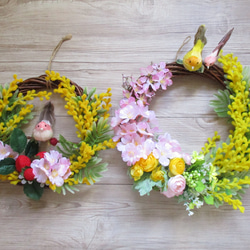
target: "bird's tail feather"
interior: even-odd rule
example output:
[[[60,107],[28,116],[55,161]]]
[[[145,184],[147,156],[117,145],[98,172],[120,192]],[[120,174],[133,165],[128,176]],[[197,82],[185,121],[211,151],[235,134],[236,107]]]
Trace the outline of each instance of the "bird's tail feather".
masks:
[[[53,125],[54,127],[55,122],[54,107],[54,106],[51,102],[50,100],[49,102],[47,102],[43,108],[42,112],[41,112],[39,117],[39,121],[46,120],[50,122],[52,127]]]
[[[205,25],[200,25],[196,33],[194,41],[194,45],[196,44],[198,40],[201,40],[204,45],[206,45],[207,41],[207,37],[206,39],[205,34],[206,30]]]

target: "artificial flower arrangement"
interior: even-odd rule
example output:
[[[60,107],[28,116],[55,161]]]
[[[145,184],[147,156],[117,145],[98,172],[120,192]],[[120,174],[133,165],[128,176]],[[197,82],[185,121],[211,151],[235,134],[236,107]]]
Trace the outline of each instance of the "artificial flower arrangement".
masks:
[[[244,208],[241,201],[244,190],[250,185],[250,104],[249,93],[250,81],[249,68],[243,68],[241,64],[232,53],[224,56],[220,54],[218,61],[222,64],[222,68],[214,64],[215,60],[211,63],[211,58],[206,58],[204,67],[203,63],[196,67],[201,60],[201,52],[206,40],[204,36],[204,26],[201,26],[196,35],[194,46],[201,46],[184,58],[173,63],[152,64],[145,68],[141,69],[141,76],[137,79],[126,77],[122,87],[126,88],[123,92],[124,97],[120,102],[120,108],[116,111],[111,123],[115,133],[114,139],[117,143],[117,148],[121,153],[122,159],[129,166],[128,175],[134,180],[133,188],[139,191],[141,196],[148,194],[153,190],[159,191],[168,198],[175,197],[184,204],[189,215],[193,215],[193,209],[201,207],[204,203],[218,207],[226,203],[244,213]],[[160,135],[155,112],[149,109],[150,102],[158,89],[166,90],[172,83],[172,77],[190,75],[195,75],[209,78],[222,84],[226,89],[219,90],[211,104],[219,117],[226,117],[233,126],[226,141],[221,141],[217,131],[208,141],[199,153],[194,151],[191,156],[181,151],[180,144],[167,133]],[[229,34],[222,39],[212,56],[219,56],[219,52],[231,35],[232,29]]]
[[[14,80],[8,85],[4,86],[0,85],[0,179],[15,185],[19,184],[23,186],[24,193],[30,198],[36,200],[40,199],[46,187],[56,192],[65,194],[67,190],[73,193],[78,190],[76,185],[85,183],[90,185],[97,181],[107,166],[98,155],[99,151],[114,147],[114,143],[111,138],[110,133],[110,129],[108,124],[109,110],[111,106],[110,99],[111,93],[109,88],[106,93],[95,94],[95,88],[88,92],[87,88],[83,89],[66,77],[52,71],[46,71],[46,75],[25,80],[19,79],[14,75]],[[52,129],[52,125],[49,118],[43,119],[37,124],[33,132],[32,136],[26,136],[22,130],[22,125],[28,123],[34,116],[32,112],[33,106],[30,102],[36,97],[49,100],[52,93],[41,89],[48,89],[49,87],[65,99],[67,112],[75,120],[79,142],[72,142],[60,135],[58,139],[53,137]],[[50,142],[52,148],[49,152],[40,151],[39,148],[40,143],[45,141]],[[47,109],[50,109],[49,113],[54,110],[50,101],[47,105]],[[45,108],[43,113],[47,113]]]

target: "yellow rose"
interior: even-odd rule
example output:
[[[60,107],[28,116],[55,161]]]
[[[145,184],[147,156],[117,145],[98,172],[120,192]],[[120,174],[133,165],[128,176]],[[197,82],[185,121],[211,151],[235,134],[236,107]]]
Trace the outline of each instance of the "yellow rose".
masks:
[[[142,158],[138,161],[139,165],[142,167],[145,172],[150,172],[154,170],[157,166],[158,164],[158,160],[154,157],[152,153],[151,153],[146,160]]]
[[[154,181],[156,182],[161,180],[162,182],[164,179],[164,171],[161,170],[161,167],[157,167],[159,168],[155,168],[151,174],[150,178]]]
[[[170,160],[169,169],[171,174],[175,176],[176,175],[180,175],[184,172],[185,168],[185,163],[183,159],[181,158],[174,158]]]
[[[131,176],[135,179],[133,180],[136,181],[140,179],[140,178],[143,174],[144,173],[142,168],[137,162],[132,168],[131,166],[130,172]]]

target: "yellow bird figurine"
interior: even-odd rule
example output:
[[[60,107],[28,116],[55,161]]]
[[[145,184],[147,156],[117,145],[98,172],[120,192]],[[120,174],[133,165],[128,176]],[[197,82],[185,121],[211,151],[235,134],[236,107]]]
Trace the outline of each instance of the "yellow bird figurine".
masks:
[[[183,64],[186,69],[190,71],[195,71],[199,70],[202,66],[202,51],[204,47],[207,42],[205,35],[206,30],[205,25],[201,25],[198,29],[196,35],[195,34],[194,44],[193,48],[183,57]]]

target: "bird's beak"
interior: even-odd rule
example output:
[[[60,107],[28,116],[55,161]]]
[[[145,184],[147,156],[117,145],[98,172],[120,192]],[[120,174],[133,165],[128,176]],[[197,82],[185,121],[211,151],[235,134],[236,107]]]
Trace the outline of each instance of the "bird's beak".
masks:
[[[191,67],[193,71],[194,67],[194,66]]]
[[[207,69],[209,69],[209,66],[207,66]]]

